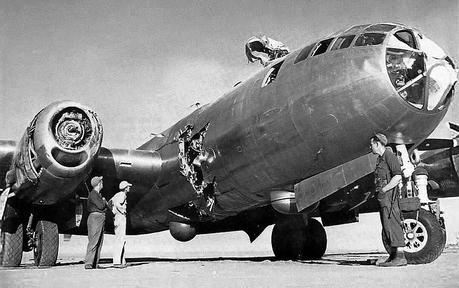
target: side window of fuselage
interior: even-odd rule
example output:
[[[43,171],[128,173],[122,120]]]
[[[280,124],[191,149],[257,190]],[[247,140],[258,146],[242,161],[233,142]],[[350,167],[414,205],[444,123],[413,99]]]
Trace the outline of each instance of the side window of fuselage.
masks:
[[[302,49],[301,51],[296,58],[294,62],[294,64],[295,64],[302,61],[306,59],[312,49],[315,45],[315,43],[310,45],[309,45]]]
[[[263,81],[261,87],[264,87],[271,83],[275,80],[282,65],[284,61],[280,61],[282,62],[277,63],[270,68]]]
[[[315,56],[325,53],[327,50],[327,49],[333,40],[333,38],[329,39],[327,39],[322,41],[318,43],[315,49],[312,53],[312,54],[310,55]]]
[[[355,35],[349,35],[345,36],[342,36],[337,39],[333,45],[331,49],[331,51],[341,49],[348,48],[351,44],[352,42],[355,37]]]

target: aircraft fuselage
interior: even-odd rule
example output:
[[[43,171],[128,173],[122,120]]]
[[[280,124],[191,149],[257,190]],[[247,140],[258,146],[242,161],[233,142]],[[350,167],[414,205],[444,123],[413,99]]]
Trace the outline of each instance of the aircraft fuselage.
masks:
[[[154,189],[137,189],[135,200],[131,202],[131,229],[137,233],[146,230],[166,229],[168,219],[167,210],[184,204],[196,198],[196,190],[180,172],[179,137],[187,125],[193,125],[191,136],[209,124],[202,142],[203,149],[215,157],[201,166],[204,179],[208,181],[215,180],[215,205],[212,212],[214,219],[222,219],[253,207],[267,205],[269,201],[269,191],[289,188],[301,180],[371,152],[367,140],[376,132],[384,132],[394,144],[417,144],[431,133],[445,115],[450,99],[443,100],[446,104],[440,109],[429,109],[416,107],[403,98],[391,81],[387,68],[387,38],[383,44],[346,48],[310,56],[298,62],[301,49],[279,59],[214,102],[198,109],[165,131],[163,139],[153,139],[138,149],[159,151],[163,160],[162,171]],[[269,77],[275,71],[275,79],[270,82]],[[428,98],[428,92],[421,96]]]

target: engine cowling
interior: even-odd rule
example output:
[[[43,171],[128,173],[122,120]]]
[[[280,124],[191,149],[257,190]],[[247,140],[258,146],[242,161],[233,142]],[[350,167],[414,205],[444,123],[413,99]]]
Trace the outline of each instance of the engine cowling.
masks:
[[[17,197],[33,204],[53,204],[69,195],[87,176],[93,167],[95,158],[101,146],[103,133],[103,128],[96,114],[88,108],[78,103],[70,101],[61,101],[50,104],[37,114],[25,132],[17,147],[13,160],[13,164],[6,176],[6,181],[16,193]]]

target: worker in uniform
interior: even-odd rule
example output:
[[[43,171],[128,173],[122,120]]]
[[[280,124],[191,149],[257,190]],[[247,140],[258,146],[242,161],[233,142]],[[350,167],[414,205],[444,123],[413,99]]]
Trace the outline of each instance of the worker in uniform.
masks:
[[[85,261],[85,269],[92,269],[99,268],[98,264],[100,257],[100,252],[102,247],[105,227],[105,214],[107,210],[108,204],[105,198],[100,194],[103,187],[103,180],[101,176],[94,176],[91,180],[92,189],[88,196],[87,204],[87,208],[89,215],[87,220],[88,236],[88,243]]]
[[[402,178],[401,166],[399,160],[390,148],[386,148],[388,141],[386,135],[377,132],[370,140],[370,145],[373,153],[378,155],[375,173],[375,180],[376,194],[380,207],[380,217],[384,233],[389,242],[391,248],[390,255],[384,262],[376,264],[381,267],[404,266],[408,264],[404,254],[404,250],[405,244],[403,230],[402,231],[401,213],[399,207],[399,195],[397,187]]]
[[[114,217],[114,222],[115,242],[113,254],[113,263],[115,268],[126,268],[125,251],[125,246],[126,224],[127,202],[127,195],[129,192],[132,184],[126,181],[121,181],[119,185],[119,192],[114,195],[110,200]]]

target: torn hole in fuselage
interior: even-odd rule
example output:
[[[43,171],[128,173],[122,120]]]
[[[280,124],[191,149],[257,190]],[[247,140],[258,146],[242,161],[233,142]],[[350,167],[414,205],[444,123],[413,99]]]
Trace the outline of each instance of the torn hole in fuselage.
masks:
[[[178,137],[180,172],[192,186],[196,194],[197,198],[187,204],[189,207],[193,207],[197,210],[199,217],[211,216],[215,201],[215,177],[211,182],[204,179],[204,174],[202,168],[202,164],[205,162],[209,162],[209,153],[203,148],[203,142],[206,135],[209,124],[208,122],[204,127],[200,129],[197,133],[193,134],[194,126],[190,124],[185,126],[184,130],[179,130]]]

